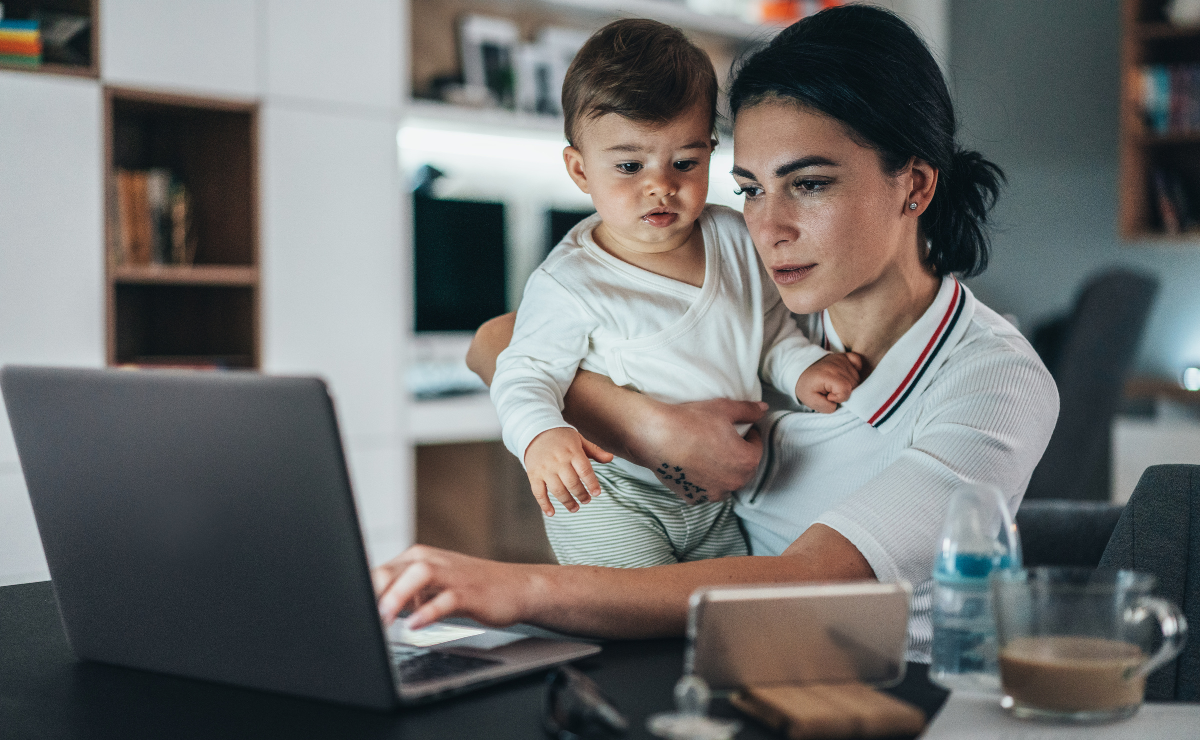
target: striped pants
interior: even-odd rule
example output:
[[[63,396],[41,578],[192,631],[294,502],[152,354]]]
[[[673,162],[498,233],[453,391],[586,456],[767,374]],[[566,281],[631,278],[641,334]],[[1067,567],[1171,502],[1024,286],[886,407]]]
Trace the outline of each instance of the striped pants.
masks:
[[[570,513],[551,496],[556,515],[543,518],[549,540],[559,563],[632,568],[748,554],[747,544],[739,522],[733,511],[733,500],[696,504],[685,503],[664,486],[650,484],[629,476],[614,466],[592,462],[603,492],[575,513]]]

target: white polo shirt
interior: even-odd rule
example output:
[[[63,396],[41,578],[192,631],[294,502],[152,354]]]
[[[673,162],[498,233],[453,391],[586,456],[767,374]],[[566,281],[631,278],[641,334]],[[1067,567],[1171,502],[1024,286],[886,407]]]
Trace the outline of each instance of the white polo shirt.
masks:
[[[949,496],[959,481],[992,483],[1004,493],[1014,513],[1048,442],[1058,417],[1058,393],[1052,377],[1029,344],[1012,325],[978,301],[957,279],[947,276],[930,308],[899,340],[843,406],[831,415],[802,411],[794,404],[769,416],[764,425],[765,454],[756,479],[736,495],[736,511],[744,523],[754,555],[778,555],[814,523],[826,524],[857,546],[881,581],[908,580],[915,588],[909,631],[909,659],[928,663],[932,637],[932,568]],[[845,350],[827,312],[808,317],[810,336],[835,352]]]

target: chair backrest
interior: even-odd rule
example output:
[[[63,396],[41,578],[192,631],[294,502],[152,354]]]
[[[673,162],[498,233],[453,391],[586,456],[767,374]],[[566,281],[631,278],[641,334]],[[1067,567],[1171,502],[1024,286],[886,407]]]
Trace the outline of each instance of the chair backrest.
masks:
[[[1143,474],[1118,523],[1100,562],[1101,567],[1137,570],[1153,574],[1158,579],[1158,594],[1181,606],[1187,619],[1194,629],[1200,628],[1200,465],[1161,465],[1148,468]],[[1193,637],[1176,660],[1149,676],[1147,681],[1146,699],[1162,701],[1200,701],[1200,639]]]
[[[1056,566],[1097,567],[1124,507],[1120,505],[1090,501],[1043,499],[1023,502],[1015,516],[1022,543],[1023,559],[1025,567]]]
[[[1055,349],[1050,364],[1060,395],[1059,419],[1044,456],[1034,472],[1026,494],[1027,499],[1043,498],[1108,500],[1110,493],[1111,422],[1122,397],[1124,379],[1132,364],[1157,288],[1157,279],[1120,268],[1093,277],[1083,286],[1071,315],[1062,328],[1060,343]]]

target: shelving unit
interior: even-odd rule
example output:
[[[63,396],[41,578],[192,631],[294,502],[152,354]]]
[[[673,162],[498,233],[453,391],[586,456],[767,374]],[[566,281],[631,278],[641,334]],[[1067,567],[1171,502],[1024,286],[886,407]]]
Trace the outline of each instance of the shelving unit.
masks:
[[[590,32],[619,17],[646,17],[680,27],[711,57],[722,85],[734,59],[749,47],[767,42],[779,29],[771,26],[750,24],[735,18],[697,13],[678,3],[661,0],[635,0],[629,3],[608,0],[412,0],[410,4],[412,34],[410,48],[411,91],[414,113],[427,117],[436,116],[460,122],[467,118],[485,126],[489,121],[498,121],[503,125],[543,130],[547,128],[561,129],[561,118],[492,109],[459,108],[433,101],[429,93],[431,81],[437,77],[456,74],[460,67],[457,22],[464,14],[475,14],[507,18],[517,24],[524,39],[532,39],[540,28],[554,26]]]
[[[108,364],[127,365],[257,368],[260,363],[257,162],[257,104],[250,102],[196,98],[117,88],[105,88],[108,256],[107,261]],[[168,168],[190,191],[197,247],[193,264],[123,264],[119,255],[115,174],[117,169],[142,170],[154,167]]]
[[[98,53],[99,24],[98,0],[4,0],[3,7],[5,20],[28,20],[35,11],[70,14],[89,17],[87,62],[85,64],[43,63],[35,67],[0,62],[0,70],[22,71],[38,74],[59,74],[95,78],[99,77],[99,71],[97,59]]]
[[[1200,131],[1159,135],[1148,130],[1145,124],[1138,76],[1141,68],[1148,64],[1200,63],[1200,26],[1175,26],[1166,21],[1164,0],[1123,0],[1121,64],[1122,86],[1120,125],[1120,160],[1118,230],[1122,239],[1134,242],[1192,241],[1200,237],[1200,232],[1167,234],[1156,207],[1153,171],[1160,167],[1178,173],[1193,198],[1200,196]]]

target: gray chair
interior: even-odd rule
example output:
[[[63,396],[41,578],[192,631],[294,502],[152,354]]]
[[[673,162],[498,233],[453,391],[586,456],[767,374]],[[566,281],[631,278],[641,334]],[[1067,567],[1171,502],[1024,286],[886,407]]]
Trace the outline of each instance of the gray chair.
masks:
[[[1060,416],[1044,456],[1034,472],[1025,499],[1074,499],[1108,501],[1110,494],[1111,421],[1122,399],[1125,376],[1130,368],[1157,289],[1157,281],[1154,277],[1116,268],[1089,279],[1081,291],[1071,315],[1041,327],[1034,333],[1033,343],[1057,383],[1060,396]]]
[[[1112,537],[1100,560],[1100,567],[1138,570],[1152,574],[1158,579],[1158,594],[1182,607],[1192,629],[1200,629],[1200,465],[1161,465],[1148,468],[1142,476],[1117,524]],[[1146,699],[1159,701],[1200,701],[1200,636],[1193,635],[1177,659],[1151,675],[1147,679]]]
[[[1023,501],[1016,515],[1016,521],[1021,538],[1024,563],[1025,567],[1056,566],[1097,567],[1123,510],[1123,506],[1100,502],[1048,499]]]

